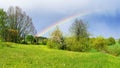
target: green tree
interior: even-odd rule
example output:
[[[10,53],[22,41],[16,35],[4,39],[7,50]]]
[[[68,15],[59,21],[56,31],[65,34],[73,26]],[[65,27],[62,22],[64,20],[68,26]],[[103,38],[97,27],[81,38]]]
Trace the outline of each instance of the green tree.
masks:
[[[41,37],[36,37],[37,39],[37,43],[42,45],[46,45],[48,40],[47,41],[47,37],[45,37],[39,36]]]
[[[65,45],[64,40],[62,33],[58,27],[57,27],[55,31],[52,32],[51,37],[48,42],[48,46],[52,48],[63,49],[65,49]]]
[[[7,34],[6,35],[6,39],[5,37],[6,41],[12,42],[16,42],[17,43],[18,42],[17,37],[18,37],[18,33],[17,30],[10,29],[6,30]]]
[[[31,43],[31,45],[34,41],[34,36],[30,35],[27,35],[26,37],[26,41]]]
[[[83,52],[89,50],[90,46],[89,48],[89,34],[87,30],[87,24],[81,20],[76,19],[75,21],[70,28],[70,32],[71,32],[73,36],[70,38],[72,39],[66,42],[67,44],[67,48],[73,51],[78,51]]]
[[[5,37],[6,31],[6,27],[7,29],[6,24],[7,16],[5,11],[2,9],[0,9],[0,36],[3,41],[5,41],[5,39],[6,35]]]

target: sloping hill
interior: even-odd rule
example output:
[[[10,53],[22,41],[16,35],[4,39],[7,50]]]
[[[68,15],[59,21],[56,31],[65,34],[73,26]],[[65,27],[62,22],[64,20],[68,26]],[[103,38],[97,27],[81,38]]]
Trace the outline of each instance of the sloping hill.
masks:
[[[45,46],[40,46],[26,45],[14,44],[10,44],[13,46],[7,47],[6,46],[4,47],[0,46],[0,68],[119,68],[120,66],[120,57],[116,57],[111,55],[98,52],[92,53],[86,53],[74,52],[58,50],[50,49]]]

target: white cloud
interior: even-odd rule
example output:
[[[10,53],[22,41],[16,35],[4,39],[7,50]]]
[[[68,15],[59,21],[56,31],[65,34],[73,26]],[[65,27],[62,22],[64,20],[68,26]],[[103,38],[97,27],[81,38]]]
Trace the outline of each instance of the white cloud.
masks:
[[[0,0],[0,8],[8,9],[9,6],[19,6],[23,9],[27,11],[30,10],[39,11],[37,12],[41,11],[50,12],[67,13],[72,13],[70,14],[77,12],[79,12],[84,10],[88,11],[87,10],[91,11],[100,10],[98,11],[105,10],[111,10],[119,8],[119,5],[118,5],[120,2],[119,0]]]
[[[75,7],[79,6],[83,7],[81,6],[88,4],[89,0],[83,0],[85,1],[81,0],[77,1],[79,0],[0,0],[0,6],[3,8],[5,8],[11,5],[15,6],[16,5],[21,6],[19,7],[31,8],[35,8],[40,9],[38,8],[45,9],[54,10],[52,9],[56,10],[67,9],[69,8],[70,10],[71,8],[77,6]]]

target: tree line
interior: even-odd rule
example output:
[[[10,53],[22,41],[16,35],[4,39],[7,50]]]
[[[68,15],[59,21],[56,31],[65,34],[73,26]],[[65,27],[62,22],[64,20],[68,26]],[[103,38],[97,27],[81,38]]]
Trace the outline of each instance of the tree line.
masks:
[[[108,53],[112,54],[116,56],[120,55],[120,46],[116,46],[115,44],[118,44],[116,45],[120,44],[120,39],[118,40],[114,39],[114,37],[105,38],[101,36],[97,37],[90,37],[90,33],[88,31],[88,27],[87,23],[80,19],[76,19],[73,23],[69,29],[70,30],[69,33],[71,33],[71,36],[67,37],[63,36],[63,34],[60,30],[59,27],[55,27],[57,28],[52,32],[51,36],[48,40],[47,46],[51,48],[59,49],[64,50],[74,51],[81,52],[89,52],[93,50],[99,51],[101,52]],[[110,46],[113,46],[111,49]]]

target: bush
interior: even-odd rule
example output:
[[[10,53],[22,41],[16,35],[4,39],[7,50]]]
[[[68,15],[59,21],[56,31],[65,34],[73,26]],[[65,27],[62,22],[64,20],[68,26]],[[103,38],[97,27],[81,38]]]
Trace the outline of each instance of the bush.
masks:
[[[43,39],[41,42],[42,45],[46,45],[47,43],[47,39]]]
[[[61,46],[58,42],[52,41],[54,40],[49,39],[47,43],[47,46],[51,48],[60,49],[60,45]]]
[[[89,48],[89,41],[87,39],[83,38],[82,37],[79,41],[74,38],[70,38],[66,39],[66,49],[71,51],[75,51],[84,52],[88,50],[89,50],[90,46]]]
[[[92,44],[93,47],[99,51],[104,50],[105,50],[107,46],[105,45],[107,44],[106,40],[102,37],[97,37],[99,38],[96,38]]]
[[[90,45],[90,47],[94,47],[93,44],[96,38],[91,38],[89,39]]]
[[[117,46],[114,46],[110,48],[107,49],[107,53],[111,54],[115,56],[119,56],[120,54],[120,46],[116,45]]]
[[[22,44],[28,44],[26,41],[22,40],[21,43]]]
[[[120,39],[118,39],[118,43],[120,44]]]
[[[48,46],[51,48],[55,48],[65,50],[66,48],[65,49],[66,46],[64,40],[64,38],[61,31],[60,31],[58,27],[57,28],[56,30],[52,32],[51,37],[48,42]]]
[[[49,39],[47,43],[48,47],[52,48],[65,50],[66,49],[66,45],[64,41],[63,40],[59,41],[54,41],[56,40]]]
[[[116,42],[114,38],[112,37],[111,37],[107,39],[107,45],[114,45]]]

